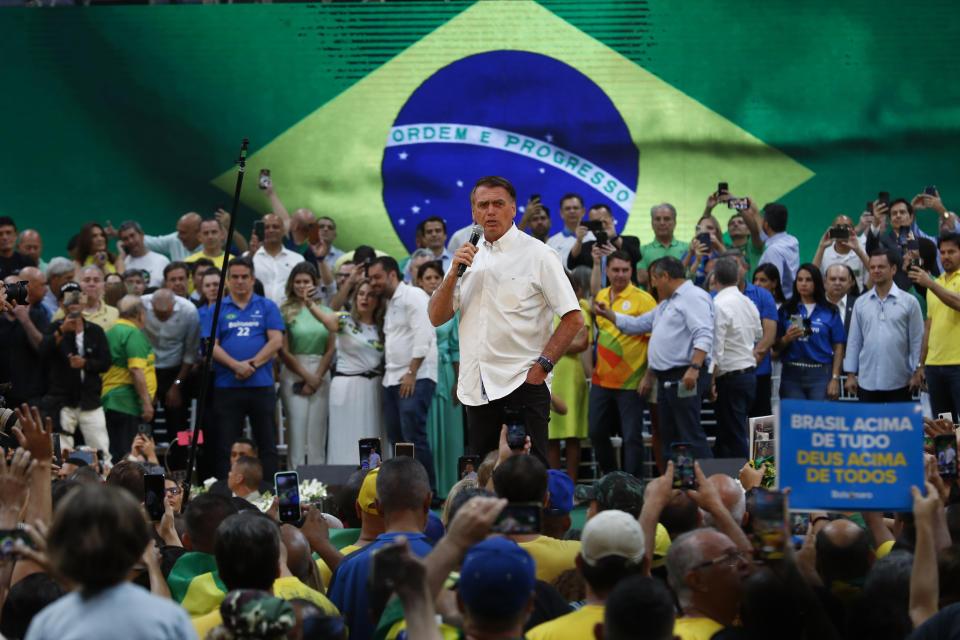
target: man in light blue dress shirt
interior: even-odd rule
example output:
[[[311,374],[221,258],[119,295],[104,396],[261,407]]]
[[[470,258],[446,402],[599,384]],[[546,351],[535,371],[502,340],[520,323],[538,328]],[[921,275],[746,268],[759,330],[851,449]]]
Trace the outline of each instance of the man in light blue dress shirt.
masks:
[[[920,384],[918,369],[924,323],[918,299],[894,285],[893,277],[897,269],[897,259],[889,250],[877,249],[870,253],[869,270],[874,288],[858,297],[854,305],[849,330],[844,365],[848,377],[844,387],[852,394],[856,394],[861,402],[883,403],[912,401],[912,393]]]
[[[618,330],[628,334],[651,333],[648,351],[648,367],[656,375],[658,388],[659,422],[664,460],[669,459],[672,444],[680,442],[690,443],[697,458],[712,458],[713,454],[701,424],[702,395],[709,389],[708,356],[713,350],[715,316],[713,302],[709,294],[687,280],[682,262],[674,257],[664,257],[652,263],[649,269],[650,286],[657,291],[660,302],[654,310],[639,316],[631,316],[614,312],[598,302],[596,310],[616,324]],[[644,381],[637,391],[643,396],[650,390]]]
[[[756,266],[769,263],[776,266],[779,272],[783,291],[788,300],[793,294],[793,282],[799,267],[799,243],[796,237],[786,233],[788,215],[786,206],[778,203],[769,203],[763,208],[762,227],[764,235],[765,248]]]

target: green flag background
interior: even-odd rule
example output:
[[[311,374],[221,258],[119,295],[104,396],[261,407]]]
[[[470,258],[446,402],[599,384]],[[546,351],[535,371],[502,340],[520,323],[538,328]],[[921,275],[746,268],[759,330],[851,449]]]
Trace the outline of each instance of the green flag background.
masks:
[[[267,201],[255,187],[257,169],[269,166],[288,209],[304,206],[336,218],[342,247],[364,242],[401,255],[405,252],[384,196],[385,146],[396,118],[413,93],[438,70],[469,56],[504,50],[531,52],[563,62],[595,82],[622,118],[638,156],[630,206],[619,214],[629,232],[650,240],[648,208],[661,200],[676,203],[682,217],[678,235],[687,240],[706,197],[723,179],[734,194],[785,202],[791,211],[789,230],[801,239],[801,256],[810,259],[822,231],[839,212],[856,217],[880,189],[909,198],[935,183],[949,209],[960,195],[957,155],[960,139],[960,58],[955,54],[960,31],[953,2],[710,2],[545,0],[538,2],[423,2],[8,9],[0,10],[3,146],[0,169],[5,188],[0,211],[43,233],[46,259],[58,254],[84,221],[138,219],[149,233],[171,232],[179,215],[192,209],[207,215],[233,195],[232,166],[242,136],[251,139],[251,157],[243,197],[241,231],[248,232],[254,213],[266,211]],[[935,213],[924,210],[917,219],[929,231],[935,231]],[[559,192],[542,194],[556,214]],[[469,207],[465,194],[456,216],[465,216]],[[497,167],[478,166],[471,179]],[[728,210],[714,211],[725,222]]]

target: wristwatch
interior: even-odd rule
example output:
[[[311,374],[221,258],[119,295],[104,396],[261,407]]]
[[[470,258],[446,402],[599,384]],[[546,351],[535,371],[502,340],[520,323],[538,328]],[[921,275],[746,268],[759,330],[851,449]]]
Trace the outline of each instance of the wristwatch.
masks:
[[[555,363],[545,356],[542,355],[537,358],[536,362],[544,369],[546,373],[550,373],[554,367]]]
[[[694,363],[690,363],[688,366],[689,368],[693,368],[698,371],[702,370],[702,365],[700,364]]]

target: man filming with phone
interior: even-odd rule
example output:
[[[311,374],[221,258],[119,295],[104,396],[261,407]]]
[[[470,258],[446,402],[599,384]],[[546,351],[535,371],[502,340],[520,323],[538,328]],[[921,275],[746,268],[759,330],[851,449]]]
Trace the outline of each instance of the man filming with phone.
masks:
[[[856,277],[856,281],[860,290],[864,291],[869,269],[869,259],[861,245],[861,241],[856,234],[852,219],[844,215],[840,215],[834,219],[831,225],[824,233],[812,262],[825,274],[828,268],[835,264],[840,264],[850,267]],[[866,235],[862,240],[865,244]]]
[[[566,264],[567,269],[571,270],[580,265],[592,267],[593,263],[592,250],[595,245],[602,248],[606,254],[616,250],[623,251],[630,257],[631,282],[637,284],[634,266],[641,260],[640,240],[634,236],[619,235],[616,230],[615,220],[609,207],[604,204],[596,204],[591,207],[587,213],[587,220],[580,223],[576,231],[577,239],[570,251]],[[586,234],[592,231],[596,239],[592,241],[583,241]],[[608,284],[604,278],[604,285]]]
[[[580,307],[556,251],[518,230],[512,222],[516,214],[516,193],[512,183],[496,175],[479,178],[470,195],[474,221],[484,229],[480,247],[467,242],[456,250],[452,266],[429,302],[429,317],[434,326],[440,326],[460,310],[460,373],[457,396],[466,408],[469,446],[478,455],[497,449],[506,407],[521,409],[535,455],[546,464],[550,402],[549,375],[584,322]],[[561,317],[560,324],[553,330],[554,315]]]

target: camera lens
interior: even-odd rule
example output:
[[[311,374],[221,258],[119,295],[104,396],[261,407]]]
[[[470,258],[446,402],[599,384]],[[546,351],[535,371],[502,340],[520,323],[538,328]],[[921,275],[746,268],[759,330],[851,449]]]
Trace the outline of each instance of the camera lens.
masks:
[[[7,301],[14,301],[19,305],[26,304],[27,298],[27,290],[26,285],[29,284],[25,281],[21,281],[11,284],[4,284]]]

